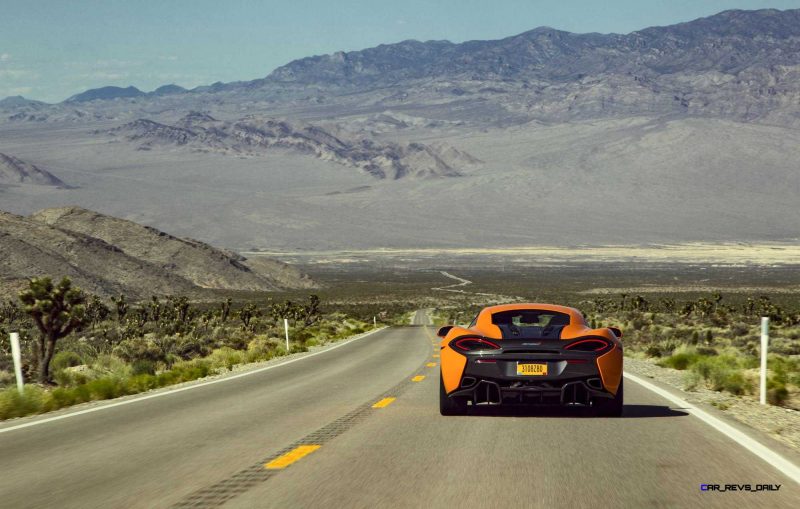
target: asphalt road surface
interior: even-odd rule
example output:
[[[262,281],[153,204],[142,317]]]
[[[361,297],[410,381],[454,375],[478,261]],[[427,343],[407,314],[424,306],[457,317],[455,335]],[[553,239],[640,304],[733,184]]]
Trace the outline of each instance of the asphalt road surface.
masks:
[[[627,381],[625,415],[621,418],[596,418],[564,411],[534,412],[483,410],[464,417],[440,417],[438,410],[438,354],[430,326],[386,329],[327,351],[247,376],[5,432],[6,428],[48,417],[0,425],[0,508],[231,507],[241,508],[348,507],[566,507],[737,507],[800,507],[800,490],[795,482],[718,431],[641,386]],[[701,492],[700,484],[782,484],[779,492]],[[425,313],[418,313],[413,323],[428,324]]]

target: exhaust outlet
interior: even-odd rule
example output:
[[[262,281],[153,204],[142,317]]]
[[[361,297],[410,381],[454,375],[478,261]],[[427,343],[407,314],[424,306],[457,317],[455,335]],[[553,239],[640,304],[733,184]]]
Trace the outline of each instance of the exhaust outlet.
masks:
[[[475,389],[473,401],[475,405],[500,405],[502,400],[500,389],[499,385],[495,382],[484,381],[479,383]]]
[[[561,404],[567,406],[590,406],[590,397],[586,386],[581,382],[572,382],[564,385],[561,392]]]

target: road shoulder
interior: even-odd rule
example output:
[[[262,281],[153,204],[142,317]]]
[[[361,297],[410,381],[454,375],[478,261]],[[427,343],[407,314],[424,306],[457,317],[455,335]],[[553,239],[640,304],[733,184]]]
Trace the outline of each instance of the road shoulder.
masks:
[[[769,405],[763,406],[754,401],[725,393],[706,389],[694,390],[686,390],[683,383],[685,372],[658,366],[650,360],[625,357],[625,372],[635,375],[680,398],[733,427],[796,464],[800,464],[800,412],[790,409]]]

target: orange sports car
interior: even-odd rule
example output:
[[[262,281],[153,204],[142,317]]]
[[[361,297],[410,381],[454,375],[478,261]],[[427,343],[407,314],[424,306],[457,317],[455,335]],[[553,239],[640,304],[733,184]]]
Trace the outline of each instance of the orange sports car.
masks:
[[[501,305],[484,308],[467,328],[446,325],[437,331],[441,341],[440,411],[442,415],[466,414],[470,405],[555,405],[593,408],[601,416],[620,416],[623,408],[623,356],[620,330],[614,327],[591,329],[580,312],[572,307],[532,303]]]

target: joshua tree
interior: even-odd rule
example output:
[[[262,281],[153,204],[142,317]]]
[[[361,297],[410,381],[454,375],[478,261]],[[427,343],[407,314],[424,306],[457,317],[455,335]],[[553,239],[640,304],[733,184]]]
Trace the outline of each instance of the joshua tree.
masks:
[[[93,327],[98,323],[106,319],[109,315],[111,311],[97,296],[92,296],[86,306],[86,317]]]
[[[249,303],[242,308],[239,313],[239,317],[243,324],[243,328],[247,331],[250,327],[251,319],[257,314],[257,308],[253,303]]]
[[[160,320],[161,316],[162,307],[157,296],[151,296],[151,301],[149,305],[150,310],[150,314],[154,322],[158,322]]]
[[[667,313],[671,313],[674,311],[676,307],[676,303],[674,299],[670,298],[662,298],[661,301],[661,305],[665,312]]]
[[[73,288],[69,278],[65,277],[55,287],[49,277],[30,279],[29,289],[22,292],[19,297],[24,305],[24,309],[32,318],[40,332],[37,352],[38,356],[38,379],[39,383],[45,384],[50,382],[49,364],[52,359],[57,341],[83,326],[86,320],[84,305],[86,298],[82,291],[78,288]]]
[[[116,305],[117,320],[121,323],[124,319],[128,311],[128,305],[126,300],[125,295],[120,295],[119,298],[112,297],[111,300]]]
[[[720,303],[723,299],[723,297],[720,292],[716,292],[712,294],[712,298],[714,303],[714,310],[715,314],[718,311]]]
[[[228,319],[230,312],[232,303],[232,299],[229,297],[221,304],[221,323],[225,323]]]
[[[9,300],[6,305],[0,306],[0,323],[5,322],[12,325],[15,320],[21,317],[22,312],[16,302]]]
[[[320,298],[316,295],[313,294],[309,296],[309,300],[307,304],[302,307],[301,313],[303,321],[306,326],[309,326],[319,319],[319,312]]]
[[[180,324],[184,324],[188,321],[189,317],[190,305],[187,297],[183,296],[176,297],[170,295],[167,299],[168,303],[172,308],[174,320]]]

